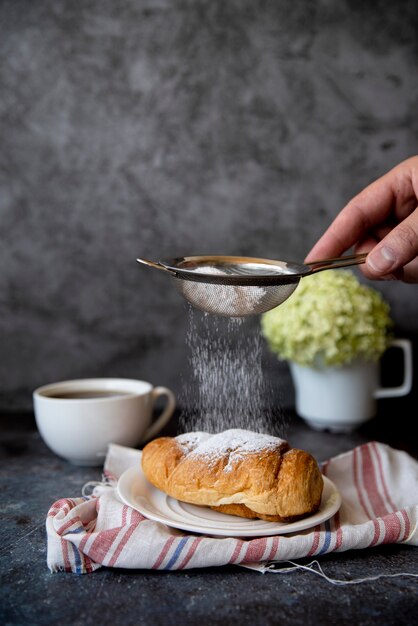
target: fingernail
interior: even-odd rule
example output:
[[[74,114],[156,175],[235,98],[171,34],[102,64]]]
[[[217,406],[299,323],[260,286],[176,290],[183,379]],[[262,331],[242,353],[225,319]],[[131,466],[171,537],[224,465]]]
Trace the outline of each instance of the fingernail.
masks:
[[[396,260],[396,256],[391,248],[384,246],[377,250],[370,253],[367,258],[367,263],[373,271],[380,273],[385,273],[389,271],[393,266]]]

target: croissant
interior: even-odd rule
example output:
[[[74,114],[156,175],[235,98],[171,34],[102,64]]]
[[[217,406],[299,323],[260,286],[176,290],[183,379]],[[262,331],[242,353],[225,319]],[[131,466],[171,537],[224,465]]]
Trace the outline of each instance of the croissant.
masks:
[[[269,521],[290,522],[312,514],[317,511],[320,505],[323,486],[323,479],[316,460],[308,452],[290,447],[285,440],[267,435],[239,429],[231,429],[215,435],[201,432],[184,433],[176,437],[163,437],[153,440],[144,447],[142,454],[142,468],[147,479],[157,488],[178,500],[198,505],[208,506],[223,513],[249,518],[258,518]]]

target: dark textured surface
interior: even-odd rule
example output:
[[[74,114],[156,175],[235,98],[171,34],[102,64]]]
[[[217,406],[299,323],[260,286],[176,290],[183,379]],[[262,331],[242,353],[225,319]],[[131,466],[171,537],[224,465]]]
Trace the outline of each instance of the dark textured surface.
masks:
[[[187,311],[169,279],[136,266],[136,256],[159,257],[198,253],[246,254],[301,260],[337,211],[361,187],[418,150],[417,1],[392,2],[341,1],[266,2],[261,0],[90,0],[83,2],[43,0],[3,0],[0,4],[0,408],[29,409],[32,388],[57,379],[91,376],[132,376],[179,389],[186,360]],[[31,415],[0,420],[0,622],[5,625],[82,624],[358,624],[414,624],[418,607],[416,581],[406,578],[385,579],[357,586],[335,587],[311,574],[263,575],[236,567],[169,573],[102,569],[89,576],[51,575],[46,568],[45,513],[58,497],[78,495],[84,483],[99,476],[99,471],[72,467],[49,452],[34,429]],[[380,416],[352,436],[317,434],[294,418],[288,432],[293,444],[310,450],[321,460],[375,437],[418,456],[415,434],[417,387],[410,398],[388,401]],[[369,577],[381,572],[418,571],[418,553],[415,548],[389,546],[320,558],[326,574],[340,578]],[[399,335],[417,336],[417,287],[386,283],[378,286],[390,300]],[[266,375],[272,376],[279,397],[288,402],[291,391],[287,369],[266,354]]]
[[[246,254],[300,260],[339,209],[359,188],[418,150],[417,5],[415,0],[397,3],[345,1],[266,2],[262,0],[122,0],[71,1],[3,0],[0,4],[0,264],[0,381],[0,408],[30,409],[33,388],[57,379],[104,375],[142,378],[179,389],[179,374],[186,360],[184,337],[188,321],[181,298],[168,278],[135,265],[136,256],[159,257],[198,253]],[[395,322],[404,336],[417,332],[417,288],[398,284],[379,286],[391,301]],[[286,369],[271,363],[276,382],[285,395],[289,381]]]
[[[129,571],[103,568],[90,575],[50,574],[46,566],[45,516],[50,506],[57,498],[77,496],[85,482],[100,478],[99,470],[74,467],[50,453],[33,427],[33,417],[28,416],[1,417],[0,472],[1,497],[0,554],[0,621],[3,626],[65,624],[93,624],[184,625],[205,624],[222,625],[303,624],[410,625],[415,623],[418,606],[417,582],[413,577],[388,578],[356,585],[337,587],[313,574],[298,572],[287,574],[262,574],[237,567],[216,568],[178,572]],[[393,432],[393,405],[389,402],[381,405],[379,416],[356,434],[342,436],[313,432],[294,416],[290,420],[288,435],[293,445],[307,448],[322,460],[377,437],[418,457],[417,441],[412,435],[413,424],[406,406],[397,419],[396,438]],[[418,549],[406,546],[380,546],[375,548],[319,557],[321,565],[328,576],[343,580],[402,572],[418,573]]]

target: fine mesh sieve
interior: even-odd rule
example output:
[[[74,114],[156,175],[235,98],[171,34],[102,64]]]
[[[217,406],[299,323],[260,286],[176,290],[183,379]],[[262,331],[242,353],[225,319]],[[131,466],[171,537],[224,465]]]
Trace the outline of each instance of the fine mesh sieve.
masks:
[[[319,271],[356,265],[364,262],[368,254],[358,254],[332,259],[327,259],[306,264],[249,257],[223,256],[189,256],[154,262],[138,257],[137,262],[166,272],[175,278],[177,286],[184,297],[194,306],[206,312],[229,317],[237,317],[260,314],[278,306],[288,298],[296,288],[301,278]]]

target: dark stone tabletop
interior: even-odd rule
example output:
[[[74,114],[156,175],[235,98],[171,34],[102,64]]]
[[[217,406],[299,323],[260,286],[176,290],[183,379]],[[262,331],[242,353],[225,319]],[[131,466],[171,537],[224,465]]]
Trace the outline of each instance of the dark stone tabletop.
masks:
[[[416,623],[418,604],[418,585],[416,577],[385,578],[354,585],[336,586],[314,574],[301,570],[285,574],[259,573],[237,566],[170,572],[102,568],[90,575],[50,574],[46,564],[45,518],[50,505],[58,498],[78,496],[86,481],[100,479],[100,468],[83,468],[72,466],[49,451],[36,430],[32,415],[7,415],[0,419],[0,460],[1,518],[0,623],[4,625],[83,624],[187,625],[192,624],[287,624],[376,624],[395,625]],[[418,443],[413,434],[415,414],[408,402],[401,399],[380,405],[379,416],[351,435],[319,433],[309,429],[296,415],[290,417],[288,438],[293,445],[309,450],[321,461],[369,440],[378,440],[407,451],[418,459]],[[418,573],[418,550],[410,546],[389,545],[319,557],[322,568],[329,577],[347,580],[403,572]]]

